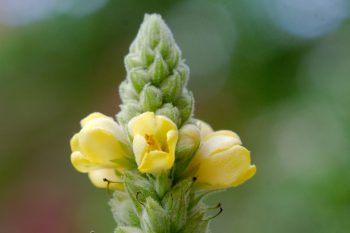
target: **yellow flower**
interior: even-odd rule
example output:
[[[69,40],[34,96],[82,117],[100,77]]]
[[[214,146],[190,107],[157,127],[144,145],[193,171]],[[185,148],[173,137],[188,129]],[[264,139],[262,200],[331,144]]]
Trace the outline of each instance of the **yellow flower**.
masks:
[[[103,168],[101,169],[93,170],[88,173],[89,178],[90,180],[96,187],[101,188],[107,188],[107,184],[108,184],[105,179],[108,179],[106,180],[110,181],[109,188],[114,189],[123,189],[123,186],[121,178],[117,176],[115,170],[111,168]]]
[[[250,152],[245,147],[241,146],[241,141],[237,134],[231,131],[223,130],[214,132],[210,132],[205,124],[205,131],[202,136],[203,136],[200,147],[196,153],[189,167],[189,171],[192,171],[197,178],[198,183],[206,185],[215,188],[225,188],[238,186],[248,180],[256,173],[256,169],[255,165],[251,165]],[[203,123],[199,121],[198,125],[203,125]]]
[[[168,118],[164,116],[156,115],[152,112],[146,112],[132,119],[128,124],[129,131],[133,139],[133,149],[136,161],[139,171],[143,173],[159,173],[159,172],[171,169],[174,163],[175,157],[175,149],[178,138],[178,133],[177,126]]]
[[[199,127],[200,131],[200,135],[202,139],[208,134],[214,132],[211,126],[205,122],[200,120],[196,120],[196,125]]]
[[[123,166],[115,161],[126,159],[130,154],[127,149],[127,145],[128,141],[119,125],[111,118],[99,113],[92,113],[81,121],[81,126],[82,128],[79,133],[75,134],[70,141],[72,153],[71,156],[71,161],[73,165],[79,172],[88,173],[91,180],[98,187],[106,187],[100,182],[104,180],[96,178],[103,175],[103,174],[112,181],[116,181],[116,177],[114,169],[116,170],[123,169]]]

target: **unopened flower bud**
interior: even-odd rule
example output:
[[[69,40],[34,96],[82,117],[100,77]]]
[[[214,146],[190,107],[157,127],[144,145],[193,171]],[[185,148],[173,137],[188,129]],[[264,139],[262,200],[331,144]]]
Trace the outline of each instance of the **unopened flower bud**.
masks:
[[[183,94],[176,100],[175,105],[178,109],[181,117],[182,122],[184,123],[192,116],[194,107],[194,101],[192,93],[190,91],[184,90]]]
[[[181,57],[181,52],[174,39],[170,30],[160,16],[155,14],[150,15],[146,14],[144,20],[136,37],[129,49],[129,53],[125,58],[128,79],[136,94],[129,91],[130,86],[125,84],[121,85],[122,112],[118,115],[118,119],[124,128],[130,119],[146,111],[152,111],[158,114],[166,116],[175,122],[178,127],[185,123],[191,116],[193,111],[193,97],[186,89],[187,82],[189,75],[189,69]],[[125,110],[125,105],[140,104],[140,111],[129,112]],[[159,88],[159,91],[154,88]]]
[[[170,50],[169,54],[166,59],[167,65],[168,63],[169,68],[174,69],[181,61],[180,62],[181,56],[181,51],[176,44]]]
[[[135,67],[141,67],[145,64],[144,63],[139,55],[135,54],[131,54],[133,53],[129,54],[125,57],[124,62],[127,69],[130,70]]]
[[[196,125],[192,124],[187,124],[183,126],[182,126],[179,131],[179,140],[176,147],[176,151],[177,161],[179,158],[179,160],[191,157],[197,149],[199,145],[200,141],[200,131],[198,127]]]
[[[133,86],[138,93],[140,93],[145,85],[149,82],[150,82],[150,78],[151,79],[147,71],[140,67],[137,68],[132,68],[134,69],[130,70],[129,76],[128,74],[129,79],[133,85]]]
[[[168,104],[165,104],[160,108],[156,111],[157,116],[158,115],[162,115],[167,117],[173,121],[176,125],[180,125],[181,124],[181,120],[179,110],[170,103],[166,103]]]
[[[177,176],[181,174],[187,167],[191,161],[195,153],[199,146],[200,142],[200,132],[199,127],[193,124],[187,124],[183,126],[182,126],[179,131],[179,139],[176,148],[176,157],[175,176]]]
[[[117,118],[120,124],[121,124],[124,126],[135,116],[139,115],[141,113],[141,109],[142,109],[138,103],[136,103],[130,102],[130,103],[122,105],[121,106],[121,111],[117,114]]]
[[[126,80],[122,82],[119,87],[119,92],[121,99],[124,103],[133,102],[135,102],[134,103],[138,101],[138,95],[132,85],[128,80]]]
[[[155,52],[152,50],[147,42],[147,40],[144,45],[141,47],[140,52],[141,57],[144,62],[147,66],[152,65],[150,64],[154,63],[155,57]]]
[[[167,65],[159,53],[157,53],[154,60],[153,64],[150,66],[149,73],[150,77],[151,75],[152,82],[153,84],[158,85],[164,80],[169,73],[168,67]]]
[[[205,219],[205,215],[206,211],[204,206],[199,206],[201,207],[197,208],[190,213],[186,224],[179,232],[180,233],[200,233],[207,232],[207,229],[209,221]]]
[[[181,181],[170,190],[165,196],[162,201],[162,205],[167,212],[169,216],[171,232],[178,232],[182,228],[183,228],[187,220],[187,211],[189,206],[190,198],[190,193],[191,187],[193,183],[193,178],[188,178]]]
[[[149,17],[148,27],[148,31],[144,33],[147,33],[148,37],[145,37],[150,47],[153,49],[157,46],[160,41],[161,37],[165,34],[162,31],[162,26],[160,25],[162,22],[153,17]]]
[[[156,87],[149,84],[147,84],[143,89],[140,96],[140,101],[143,111],[151,111],[153,112],[159,108],[162,104],[162,91],[160,90]]]
[[[142,210],[142,206],[146,200],[145,201],[145,197],[152,197],[153,199],[157,199],[157,194],[151,182],[146,178],[137,173],[128,171],[127,170],[124,174],[124,184],[125,188],[129,195],[129,196],[133,202],[138,214],[141,214]]]
[[[170,102],[174,102],[175,97],[176,97],[182,88],[181,78],[179,74],[180,73],[175,72],[175,73],[162,82],[160,88],[163,94],[163,98],[164,102],[168,103]]]
[[[141,228],[142,228],[144,232],[165,233],[170,233],[170,227],[168,215],[161,205],[156,201],[150,197],[147,197],[143,209],[141,220]]]
[[[132,200],[131,200],[126,192],[116,190],[113,194],[113,196],[109,202],[113,216],[115,220],[119,226],[123,226],[127,225],[132,226],[139,226],[140,223],[139,218],[136,212],[135,211]]]
[[[178,69],[176,69],[178,73],[179,73],[181,78],[182,86],[186,86],[189,78],[190,72],[189,67],[184,63],[180,63],[177,68]]]

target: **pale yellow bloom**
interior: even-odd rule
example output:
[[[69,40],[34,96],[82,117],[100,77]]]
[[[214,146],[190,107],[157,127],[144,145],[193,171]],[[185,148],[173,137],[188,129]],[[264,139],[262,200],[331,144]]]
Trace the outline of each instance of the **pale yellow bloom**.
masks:
[[[128,125],[129,132],[133,140],[133,149],[137,165],[140,172],[145,173],[158,173],[162,171],[171,169],[175,160],[175,149],[178,138],[178,133],[177,126],[168,118],[164,116],[156,115],[152,112],[146,112],[131,119]]]
[[[179,131],[180,137],[182,136],[183,137],[191,141],[199,141],[200,136],[201,132],[200,127],[197,126],[193,124],[186,124],[181,127]]]
[[[123,169],[122,165],[118,164],[116,161],[124,159],[130,156],[126,146],[128,142],[120,126],[111,118],[99,113],[92,113],[81,121],[81,125],[82,129],[71,138],[71,148],[72,152],[71,157],[71,161],[74,167],[79,171],[85,173],[89,173],[90,178],[97,187],[106,187],[97,181],[96,175],[107,174],[115,180],[116,176],[111,176],[115,169]]]
[[[205,122],[200,120],[196,120],[196,123],[200,130],[200,134],[201,138],[203,138],[208,134],[214,132],[212,128],[209,124]]]
[[[250,152],[245,147],[241,146],[241,141],[237,134],[231,131],[223,130],[222,131],[210,132],[204,132],[200,147],[196,153],[188,169],[196,174],[193,174],[197,177],[198,183],[206,185],[215,188],[225,188],[233,186],[234,187],[243,183],[254,175],[256,171],[255,165],[251,165]],[[205,128],[206,131],[209,128]]]
[[[101,188],[107,188],[107,184],[108,184],[105,180],[106,179],[111,182],[109,185],[109,188],[114,189],[123,189],[123,185],[121,181],[121,178],[117,176],[115,170],[111,168],[103,168],[105,169],[101,169],[90,171],[88,174],[90,180],[96,187]]]

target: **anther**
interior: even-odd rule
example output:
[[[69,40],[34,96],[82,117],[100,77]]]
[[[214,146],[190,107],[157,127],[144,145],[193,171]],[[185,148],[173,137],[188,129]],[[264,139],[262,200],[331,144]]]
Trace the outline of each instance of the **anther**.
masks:
[[[123,183],[121,182],[111,181],[106,178],[103,178],[103,181],[106,182],[107,182],[107,192],[110,197],[112,197],[112,194],[110,188],[110,184],[113,183]]]
[[[152,146],[156,145],[155,144],[154,140],[152,136],[148,134],[145,134],[145,138],[148,145]]]

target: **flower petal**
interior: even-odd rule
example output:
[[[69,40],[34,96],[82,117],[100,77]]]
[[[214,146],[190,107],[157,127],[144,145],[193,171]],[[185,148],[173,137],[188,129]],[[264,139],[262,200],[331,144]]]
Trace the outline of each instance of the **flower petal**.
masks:
[[[73,134],[75,135],[71,138],[70,143],[71,148],[72,152],[80,150],[79,149],[79,133],[75,133],[77,134]]]
[[[104,169],[100,169],[89,172],[89,174],[88,175],[91,181],[96,187],[101,188],[107,188],[107,184],[108,184],[104,179],[111,181],[109,188],[114,189],[122,189],[123,187],[123,183],[122,185],[121,180],[116,174],[114,169],[106,168]],[[114,183],[116,182],[120,182],[121,183]]]
[[[135,157],[135,158],[137,165],[140,165],[142,161],[143,156],[144,156],[147,151],[149,146],[146,141],[144,137],[139,134],[136,134],[133,140],[133,149]]]
[[[182,136],[187,138],[191,138],[193,142],[194,141],[198,141],[200,135],[200,131],[199,127],[193,124],[186,124],[181,127],[179,131],[180,137]]]
[[[95,169],[99,168],[99,164],[98,166],[97,164],[92,162],[89,160],[78,151],[76,151],[71,154],[71,162],[76,170],[83,173],[89,172]]]
[[[199,128],[200,128],[200,132],[201,138],[203,138],[207,135],[214,132],[211,126],[207,123],[203,121],[199,120],[197,120],[196,123]]]
[[[204,138],[201,146],[198,153],[202,154],[204,156],[210,156],[211,154],[218,153],[218,152],[226,150],[236,145],[240,145],[241,141],[238,135],[231,131],[225,130],[220,130],[222,131],[217,131],[209,134]]]
[[[172,158],[171,158],[170,154],[162,151],[152,151],[150,152],[145,154],[142,160],[142,162],[138,168],[140,172],[145,173],[158,173],[164,170],[168,170],[172,167],[174,159]]]
[[[131,119],[128,124],[129,134],[130,132],[131,136],[136,136],[134,135],[139,134],[143,136],[146,134],[149,134],[154,135],[156,129],[155,125],[156,126],[155,114],[152,112],[145,112]]]
[[[178,131],[176,130],[171,130],[166,134],[167,140],[167,144],[168,150],[167,152],[169,153],[172,163],[174,163],[175,159],[175,151],[178,138]]]
[[[256,171],[256,166],[254,165],[250,165],[246,172],[241,174],[237,179],[232,185],[234,187],[238,186],[251,178],[255,175]]]
[[[157,173],[160,171],[169,169],[173,166],[175,158],[175,149],[178,137],[177,126],[167,117],[156,115],[152,112],[147,112],[131,119],[128,125],[129,131],[133,139],[133,148],[136,161],[139,166],[138,168],[140,172]]]
[[[172,131],[177,131],[177,127],[175,123],[165,116],[157,115],[156,118],[156,135],[155,135],[157,139],[161,144],[165,144],[167,140],[167,132]]]
[[[250,164],[250,153],[244,146],[237,145],[228,150],[215,154],[215,156],[210,156],[206,158],[201,161],[200,166],[197,172],[197,177],[199,182],[209,184],[213,186],[225,188],[225,187],[236,186],[242,183],[252,177],[255,173],[255,166]]]
[[[90,121],[86,124],[84,128],[80,131],[79,136],[79,146],[81,151],[88,159],[97,163],[107,163],[112,160],[119,159],[127,155],[124,144],[126,140],[122,137],[124,137],[123,133],[119,127],[114,121],[108,119],[101,118]]]
[[[99,128],[104,130],[108,132],[114,136],[117,140],[124,144],[128,144],[128,141],[123,130],[112,118],[108,117],[103,117],[105,118],[99,117],[101,118],[98,118],[91,120],[85,124],[82,130],[86,129],[95,128]]]
[[[90,114],[89,115],[80,121],[81,127],[83,127],[89,122],[92,120],[100,118],[113,119],[103,114],[98,112],[95,112]]]

